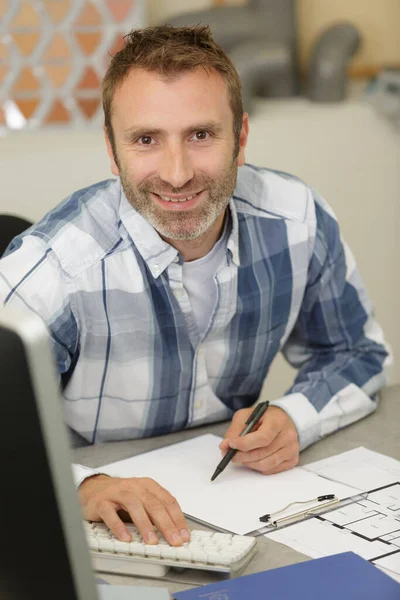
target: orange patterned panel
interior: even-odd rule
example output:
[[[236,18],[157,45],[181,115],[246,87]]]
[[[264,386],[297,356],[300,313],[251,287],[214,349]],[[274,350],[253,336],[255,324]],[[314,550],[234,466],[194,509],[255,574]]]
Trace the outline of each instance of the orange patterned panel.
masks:
[[[6,61],[8,59],[9,55],[9,49],[8,45],[3,42],[0,42],[0,62]]]
[[[27,27],[31,27],[37,28],[40,24],[40,18],[38,14],[34,8],[31,3],[25,1],[21,3],[18,11],[11,23],[12,28]]]
[[[31,118],[35,112],[39,104],[39,98],[32,98],[30,99],[14,99],[15,103],[18,107],[23,116],[27,119]]]
[[[12,33],[12,37],[22,56],[26,57],[31,55],[35,48],[39,40],[39,32],[25,33],[16,33]]]
[[[58,88],[62,87],[71,71],[71,65],[45,65],[44,69],[47,75],[53,86],[53,87]]]
[[[76,100],[77,104],[86,118],[91,119],[97,111],[99,107],[100,103],[100,99],[98,98],[93,99],[85,98],[77,98]]]
[[[47,61],[70,58],[72,53],[71,54],[71,49],[68,44],[64,37],[61,33],[55,33],[51,41],[44,54],[44,59]]]
[[[51,20],[55,24],[60,24],[64,20],[71,8],[71,4],[72,0],[42,0],[42,3]]]
[[[21,71],[19,76],[15,82],[12,89],[13,92],[27,91],[38,90],[40,87],[40,83],[32,71],[31,67],[25,66]]]
[[[45,119],[45,123],[50,124],[61,123],[65,123],[71,121],[71,116],[70,114],[60,99],[56,99],[50,109]]]
[[[9,3],[8,0],[0,0],[0,19],[2,19],[9,7]]]
[[[88,66],[85,70],[81,78],[77,84],[76,88],[81,90],[92,89],[100,90],[101,82],[100,78],[91,66]]]
[[[121,33],[116,36],[112,45],[109,51],[110,55],[113,56],[120,50],[121,50],[125,43],[125,38],[124,40],[125,33]]]
[[[97,26],[102,24],[102,18],[98,11],[97,7],[93,3],[89,1],[89,2],[85,3],[82,10],[79,15],[75,23],[76,26]]]
[[[99,44],[101,40],[101,36],[102,36],[101,32],[85,32],[87,33],[80,32],[76,32],[75,37],[83,53],[87,55],[91,55],[95,51]]]
[[[114,21],[120,22],[127,18],[129,14],[135,6],[135,0],[106,0],[105,3],[109,10]]]
[[[7,66],[0,65],[0,85],[2,85],[9,70]]]
[[[100,116],[101,104],[101,78],[108,66],[111,56],[115,55],[124,45],[124,37],[142,15],[139,5],[147,0],[0,0],[0,25],[7,19],[7,27],[0,41],[0,89],[5,96],[0,103],[0,125],[12,129],[27,126],[44,126],[48,124],[81,125]]]

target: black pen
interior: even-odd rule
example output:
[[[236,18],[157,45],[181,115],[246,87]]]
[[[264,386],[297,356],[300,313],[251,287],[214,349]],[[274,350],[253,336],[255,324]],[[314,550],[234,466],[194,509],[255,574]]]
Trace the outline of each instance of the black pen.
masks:
[[[244,436],[252,430],[264,414],[269,406],[269,400],[261,403],[257,404],[255,408],[247,420],[245,424],[246,426],[243,431],[240,435],[240,437]],[[221,461],[218,465],[212,477],[211,476],[211,481],[214,481],[218,476],[225,468],[236,454],[237,450],[230,448]]]

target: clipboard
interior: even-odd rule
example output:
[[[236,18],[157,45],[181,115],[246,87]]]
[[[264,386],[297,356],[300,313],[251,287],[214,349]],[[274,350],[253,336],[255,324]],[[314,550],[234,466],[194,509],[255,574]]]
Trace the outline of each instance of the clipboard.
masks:
[[[336,497],[330,498],[322,504],[316,498],[314,504],[302,510],[294,512],[282,517],[273,518],[279,513],[282,513],[291,506],[297,504],[311,504],[312,500],[308,501],[294,502],[276,513],[272,513],[268,522],[263,526],[246,535],[257,536],[267,534],[285,528],[289,526],[309,519],[313,517],[322,515],[345,506],[367,499],[369,492],[363,492],[340,500]]]

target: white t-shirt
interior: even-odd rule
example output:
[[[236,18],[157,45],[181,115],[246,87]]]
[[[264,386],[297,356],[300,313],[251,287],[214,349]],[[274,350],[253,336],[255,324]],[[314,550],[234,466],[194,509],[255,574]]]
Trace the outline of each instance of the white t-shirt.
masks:
[[[183,266],[182,281],[184,287],[189,297],[193,315],[199,331],[200,338],[202,338],[206,332],[217,301],[217,286],[214,276],[221,265],[226,258],[226,246],[228,237],[228,228],[225,221],[224,231],[222,235],[207,255],[191,262],[184,262]]]

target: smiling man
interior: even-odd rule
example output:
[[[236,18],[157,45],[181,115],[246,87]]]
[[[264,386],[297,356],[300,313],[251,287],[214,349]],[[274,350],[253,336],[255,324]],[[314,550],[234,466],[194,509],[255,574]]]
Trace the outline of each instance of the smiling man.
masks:
[[[122,187],[129,202],[152,226],[162,237],[180,251],[185,262],[204,257],[213,247],[221,232],[226,210],[234,190],[238,166],[244,165],[244,152],[248,130],[247,115],[240,124],[241,134],[236,143],[234,133],[227,86],[218,72],[195,67],[192,71],[162,76],[157,72],[135,67],[115,90],[112,97],[112,117],[106,130],[107,144],[112,164],[112,173],[120,177]],[[144,90],[139,94],[134,90]],[[160,113],[160,100],[163,108]]]
[[[165,26],[132,31],[123,48],[113,59],[102,84],[106,142],[115,178],[76,192],[25,233],[12,242],[0,264],[0,295],[4,302],[39,313],[48,326],[64,386],[64,417],[69,426],[89,443],[154,436],[210,422],[233,419],[220,448],[223,453],[230,447],[239,448],[234,460],[267,475],[296,466],[300,450],[324,436],[372,412],[376,406],[376,393],[385,384],[389,355],[352,255],[341,239],[336,219],[328,205],[314,190],[294,176],[244,163],[249,119],[243,112],[239,76],[228,58],[212,39],[208,27],[178,28]],[[125,510],[149,543],[157,543],[156,526],[174,546],[182,544],[190,535],[178,501],[156,482],[146,478],[116,479],[76,465],[76,479],[86,519],[104,520],[120,539],[131,539],[121,517]],[[239,438],[273,360],[279,350],[299,371],[294,384],[282,398],[273,399],[257,430]]]

